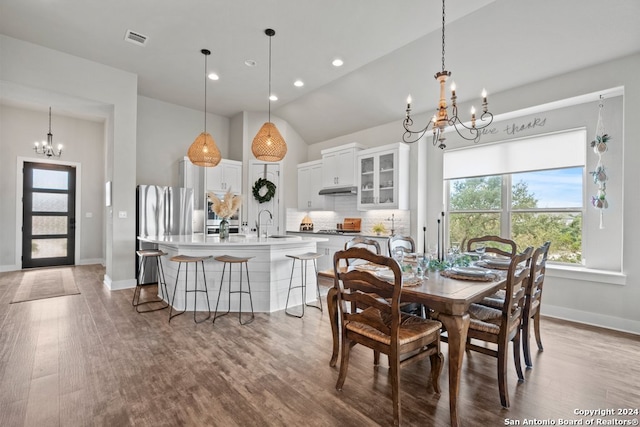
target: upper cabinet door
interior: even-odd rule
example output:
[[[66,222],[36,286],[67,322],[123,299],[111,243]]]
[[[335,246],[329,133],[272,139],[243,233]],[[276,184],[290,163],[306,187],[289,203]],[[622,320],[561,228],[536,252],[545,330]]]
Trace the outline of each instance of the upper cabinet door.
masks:
[[[319,160],[298,165],[298,209],[303,211],[316,210],[328,210],[333,208],[328,197],[319,195],[319,192],[322,188],[323,161]]]
[[[230,188],[233,193],[241,193],[242,189],[242,163],[237,161],[222,159],[216,167],[210,168],[206,168],[206,192],[227,192]]]
[[[355,186],[357,182],[357,173],[356,156],[358,152],[362,150],[362,145],[355,143],[347,144],[347,145],[321,151],[323,164],[322,177],[323,188]]]
[[[358,199],[357,206],[358,210],[383,209],[409,209],[408,197],[409,171],[409,148],[404,144],[398,143],[361,151],[358,155]]]

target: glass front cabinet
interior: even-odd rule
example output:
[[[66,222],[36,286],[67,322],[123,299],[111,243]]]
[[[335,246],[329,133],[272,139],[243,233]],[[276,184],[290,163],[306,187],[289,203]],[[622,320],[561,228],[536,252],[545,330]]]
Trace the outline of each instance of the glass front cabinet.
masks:
[[[408,193],[409,171],[409,147],[401,142],[361,151],[358,154],[358,199],[357,206],[358,210],[382,209],[409,209]]]

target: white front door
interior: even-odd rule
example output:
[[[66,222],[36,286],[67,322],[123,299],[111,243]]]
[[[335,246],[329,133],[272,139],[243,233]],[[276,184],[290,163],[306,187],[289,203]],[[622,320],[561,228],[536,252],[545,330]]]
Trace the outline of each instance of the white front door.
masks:
[[[280,163],[268,163],[255,161],[251,163],[249,176],[250,184],[250,191],[248,195],[248,212],[247,214],[248,224],[251,229],[255,228],[259,213],[264,210],[268,210],[271,214],[265,212],[261,214],[262,228],[262,235],[266,230],[269,235],[276,234],[280,234],[281,229],[284,235],[284,227],[281,223],[280,200],[281,189],[280,174]],[[275,193],[270,200],[260,203],[255,198],[252,190],[255,184],[261,178],[266,179],[275,185]],[[264,196],[267,191],[267,187],[263,186],[259,192],[260,196]]]

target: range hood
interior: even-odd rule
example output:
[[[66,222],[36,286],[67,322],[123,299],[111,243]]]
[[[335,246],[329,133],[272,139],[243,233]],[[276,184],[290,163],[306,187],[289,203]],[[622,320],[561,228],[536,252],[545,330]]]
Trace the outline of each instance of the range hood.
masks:
[[[324,188],[319,191],[319,195],[330,195],[334,196],[355,195],[357,194],[357,186],[346,186],[344,187],[338,187]]]

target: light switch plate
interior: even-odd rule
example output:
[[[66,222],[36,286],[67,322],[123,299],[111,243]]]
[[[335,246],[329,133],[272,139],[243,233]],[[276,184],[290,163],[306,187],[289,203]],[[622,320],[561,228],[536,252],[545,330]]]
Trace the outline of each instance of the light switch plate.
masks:
[[[125,211],[119,211],[119,218],[124,219],[128,218],[127,217],[127,212]]]

